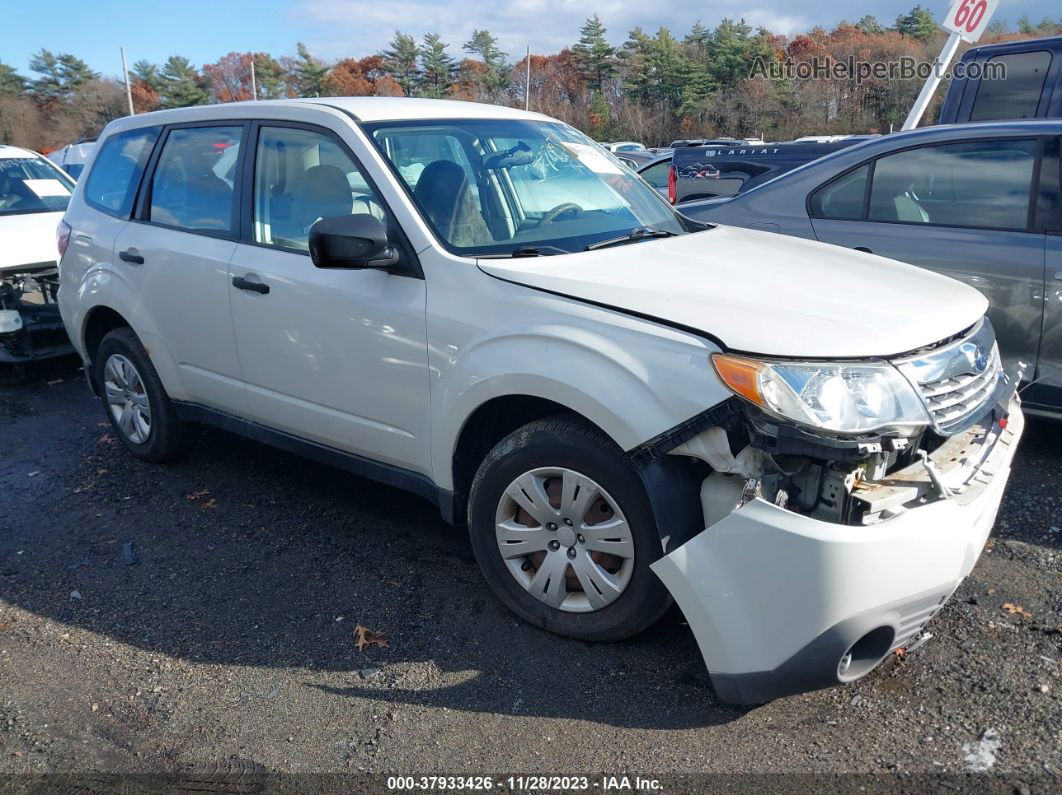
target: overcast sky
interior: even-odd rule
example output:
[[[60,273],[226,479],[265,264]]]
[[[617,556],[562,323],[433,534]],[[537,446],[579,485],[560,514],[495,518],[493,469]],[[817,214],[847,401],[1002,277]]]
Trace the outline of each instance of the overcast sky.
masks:
[[[119,47],[125,45],[130,63],[142,59],[158,62],[173,54],[184,54],[197,66],[233,51],[266,51],[276,55],[294,53],[296,41],[304,41],[316,55],[326,59],[371,54],[384,47],[396,28],[419,37],[426,32],[440,32],[455,57],[475,27],[491,30],[516,60],[529,44],[534,52],[554,52],[577,39],[579,27],[588,15],[599,14],[616,44],[622,42],[631,28],[639,26],[651,33],[663,25],[681,36],[698,19],[710,27],[725,17],[740,18],[783,34],[804,30],[816,24],[831,27],[843,18],[855,20],[868,13],[889,25],[916,0],[864,0],[849,4],[825,3],[820,0],[718,0],[709,3],[624,0],[392,0],[388,2],[353,0],[184,0],[163,3],[134,0],[53,0],[46,3],[18,3],[18,13],[6,12],[0,30],[0,59],[26,73],[28,57],[43,47],[53,51],[75,53],[105,75],[121,74]],[[1035,20],[1062,15],[1059,0],[1003,0],[995,17],[1012,23],[1024,14]],[[939,19],[947,8],[950,0],[921,0]]]

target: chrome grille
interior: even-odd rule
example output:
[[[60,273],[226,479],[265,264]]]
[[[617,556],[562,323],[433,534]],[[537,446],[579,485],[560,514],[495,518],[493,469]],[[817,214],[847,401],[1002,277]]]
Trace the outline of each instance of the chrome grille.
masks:
[[[898,361],[896,365],[917,389],[937,431],[946,435],[959,431],[969,419],[978,417],[987,410],[1004,378],[1001,359],[991,324],[986,318],[968,335],[940,348]]]
[[[968,373],[920,385],[923,398],[935,423],[944,428],[967,417],[970,413],[982,407],[994,394],[1000,369],[998,349],[994,346],[992,350],[988,365],[982,373]]]

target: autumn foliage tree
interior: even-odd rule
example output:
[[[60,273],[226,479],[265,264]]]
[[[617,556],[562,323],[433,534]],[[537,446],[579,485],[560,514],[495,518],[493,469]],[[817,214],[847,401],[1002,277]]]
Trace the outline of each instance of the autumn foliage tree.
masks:
[[[595,14],[574,32],[572,46],[552,54],[533,54],[512,64],[492,32],[475,28],[468,40],[456,48],[435,33],[412,35],[399,31],[374,54],[328,62],[300,41],[292,55],[273,56],[264,52],[232,52],[201,69],[179,54],[160,62],[136,61],[129,74],[136,113],[215,102],[319,96],[424,96],[524,106],[561,119],[598,138],[642,140],[646,144],[665,144],[676,138],[754,135],[779,141],[805,134],[884,132],[901,123],[921,87],[921,80],[878,76],[794,77],[763,74],[761,67],[861,63],[932,62],[944,37],[931,12],[919,4],[887,25],[872,16],[783,36],[736,19],[723,19],[713,27],[698,22],[684,33],[662,27],[653,32],[635,28],[622,37]],[[55,146],[98,133],[106,122],[128,112],[121,79],[102,77],[74,54],[43,49],[29,59],[27,72],[0,61],[0,143],[11,142],[38,148]],[[982,38],[983,43],[1062,34],[1062,21],[1051,18],[1036,21],[1024,16],[1013,31],[1003,20],[995,20]],[[940,89],[924,118],[932,120],[946,85]]]

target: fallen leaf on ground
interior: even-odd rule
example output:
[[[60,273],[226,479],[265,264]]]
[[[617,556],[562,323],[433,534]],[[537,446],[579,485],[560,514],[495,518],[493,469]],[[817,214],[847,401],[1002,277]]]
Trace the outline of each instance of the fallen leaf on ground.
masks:
[[[211,509],[216,508],[218,504],[216,499],[212,498],[201,503],[200,506],[203,509]]]
[[[1032,614],[1020,605],[1008,602],[1003,604],[1002,608],[1013,615],[1019,615],[1024,618],[1032,618]]]
[[[383,648],[389,646],[389,639],[387,635],[383,633],[374,632],[359,624],[354,628],[355,644],[360,651],[364,652],[367,647],[376,646]]]
[[[0,622],[0,632],[6,631],[12,628],[12,624],[5,622]]]
[[[190,493],[185,496],[185,499],[192,501],[198,500],[210,494],[210,490],[202,490]]]
[[[899,647],[894,651],[894,655],[898,658],[904,658],[907,654],[907,649],[904,647]]]

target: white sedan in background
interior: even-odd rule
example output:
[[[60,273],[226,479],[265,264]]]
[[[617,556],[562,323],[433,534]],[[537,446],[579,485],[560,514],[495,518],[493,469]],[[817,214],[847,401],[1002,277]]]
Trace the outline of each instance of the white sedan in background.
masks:
[[[41,155],[25,149],[0,145],[0,363],[14,363],[66,354],[71,350],[55,301],[58,288],[58,251],[56,233],[73,191],[74,181],[63,171]]]

